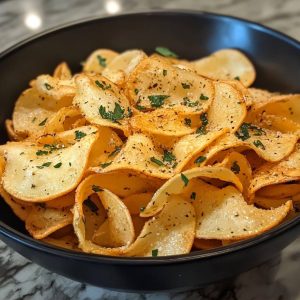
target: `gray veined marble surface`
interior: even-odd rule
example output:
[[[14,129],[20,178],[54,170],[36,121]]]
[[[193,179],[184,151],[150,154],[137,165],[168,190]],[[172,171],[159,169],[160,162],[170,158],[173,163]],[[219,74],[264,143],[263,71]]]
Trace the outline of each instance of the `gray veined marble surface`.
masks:
[[[208,287],[204,290],[173,294],[158,294],[146,295],[119,293],[106,290],[79,283],[50,272],[25,259],[4,244],[0,241],[0,300],[27,299],[125,299],[191,299],[262,300],[288,300],[300,299],[300,286],[299,282],[300,266],[300,238],[282,252],[281,256],[268,263],[241,275],[226,289],[222,284]],[[15,43],[40,31],[63,23],[91,16],[98,16],[139,10],[163,8],[178,8],[204,10],[237,16],[260,22],[288,34],[296,39],[300,39],[300,0],[217,0],[213,1],[203,0],[155,0],[151,1],[137,0],[97,0],[93,1],[75,0],[29,0],[25,1],[17,0],[0,1],[0,51]]]

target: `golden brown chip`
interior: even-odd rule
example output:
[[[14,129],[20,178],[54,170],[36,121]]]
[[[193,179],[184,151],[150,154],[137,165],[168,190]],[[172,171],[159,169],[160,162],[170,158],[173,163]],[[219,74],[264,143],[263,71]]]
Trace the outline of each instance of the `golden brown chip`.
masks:
[[[186,114],[199,114],[207,111],[214,97],[214,87],[211,81],[198,75],[194,72],[190,70],[177,67],[173,65],[167,60],[158,56],[152,56],[142,61],[136,68],[129,77],[126,83],[126,92],[131,102],[138,108],[145,110],[161,108],[171,108]]]
[[[196,238],[201,239],[236,240],[252,237],[262,233],[279,224],[286,216],[292,207],[292,202],[288,201],[284,205],[274,209],[268,210],[260,209],[246,203],[241,193],[234,187],[229,186],[217,191],[208,193],[204,190],[202,194],[200,194],[197,200],[193,202],[195,208],[197,221],[196,226]]]
[[[182,198],[183,197],[173,195],[159,214],[155,216],[145,223],[145,225],[136,240],[125,252],[125,256],[164,256],[189,253],[192,247],[194,239],[195,219],[195,212],[193,206]]]
[[[67,63],[65,62],[61,62],[55,69],[53,75],[53,77],[57,78],[61,80],[70,80],[72,78],[72,74],[70,69]]]
[[[127,120],[131,115],[131,111],[128,100],[123,94],[120,88],[103,76],[87,74],[81,74],[76,76],[75,80],[77,88],[76,96],[74,97],[73,104],[78,107],[87,120],[92,124],[116,128],[125,130],[124,128],[127,124]]]
[[[242,82],[246,87],[250,86],[255,80],[256,74],[253,64],[251,62],[244,54],[237,50],[233,49],[224,49],[213,52],[210,56],[202,58],[193,62],[194,67],[198,73],[204,76],[217,80],[238,80]]]
[[[85,62],[83,67],[83,71],[86,72],[93,72],[101,74],[102,72],[118,54],[118,53],[112,50],[108,49],[97,49],[91,53]]]
[[[82,178],[87,166],[89,154],[94,143],[98,137],[97,128],[89,127],[87,128],[96,131],[81,137],[74,144],[67,146],[64,144],[46,144],[42,146],[28,142],[13,142],[6,145],[5,149],[6,165],[3,177],[3,187],[8,193],[21,200],[32,202],[39,202],[48,201],[62,195],[66,194],[75,188]],[[71,131],[74,140],[74,129]]]
[[[203,250],[207,250],[217,248],[222,246],[222,241],[213,239],[199,239],[195,238],[193,246],[197,249]]]

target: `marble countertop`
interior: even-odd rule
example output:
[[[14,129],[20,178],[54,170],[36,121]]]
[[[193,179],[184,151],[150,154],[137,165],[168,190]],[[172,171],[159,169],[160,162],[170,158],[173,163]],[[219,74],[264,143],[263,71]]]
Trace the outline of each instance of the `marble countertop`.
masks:
[[[153,294],[145,295],[114,292],[76,282],[53,273],[30,262],[0,242],[0,299],[63,299],[161,299],[195,299],[258,300],[262,299],[271,300],[300,299],[300,286],[298,282],[300,270],[300,237],[283,251],[281,256],[268,263],[241,275],[233,282],[231,287],[224,289],[219,286],[210,286],[203,290],[172,294]],[[150,9],[165,8],[173,9],[175,8],[194,9],[222,13],[249,19],[272,27],[300,40],[300,0],[216,0],[212,1],[200,0],[98,0],[91,1],[77,0],[15,0],[5,1],[1,0],[0,5],[0,51],[40,31],[57,25],[87,17]]]

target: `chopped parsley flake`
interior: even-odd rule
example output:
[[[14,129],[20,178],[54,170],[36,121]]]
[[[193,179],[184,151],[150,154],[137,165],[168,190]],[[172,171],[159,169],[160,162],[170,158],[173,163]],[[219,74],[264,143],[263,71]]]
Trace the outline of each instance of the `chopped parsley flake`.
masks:
[[[201,100],[207,100],[210,98],[206,96],[201,93],[200,97],[198,98]]]
[[[190,89],[190,84],[185,83],[181,83],[181,84],[184,90],[185,89]]]
[[[249,131],[251,130],[254,136],[260,136],[266,134],[264,130],[250,123],[243,123],[240,127],[238,131],[235,133],[236,137],[244,141],[250,138],[250,133]]]
[[[37,168],[42,169],[45,167],[49,167],[51,164],[51,162],[45,162],[47,163],[43,163],[41,166],[37,166]]]
[[[120,152],[121,148],[120,146],[116,146],[114,150],[107,156],[110,157],[111,157],[115,155]]]
[[[191,125],[191,119],[187,118],[185,118],[184,121],[185,125],[190,127]]]
[[[141,99],[139,99],[136,104],[136,108],[141,111],[145,110],[147,108],[145,107],[140,105],[141,101]]]
[[[235,174],[239,174],[240,170],[240,166],[238,165],[237,161],[234,161],[232,164],[231,169]]]
[[[38,126],[44,126],[47,121],[48,118],[45,118],[43,121],[38,124]]]
[[[202,113],[200,116],[200,121],[201,119],[202,123],[201,127],[198,128],[196,132],[198,134],[203,135],[207,134],[207,130],[206,127],[208,124],[207,113]]]
[[[164,100],[170,97],[171,96],[165,95],[150,95],[152,96],[148,96],[148,98],[150,101],[152,107],[160,107],[164,104]]]
[[[234,77],[234,79],[240,81],[240,77],[239,76],[235,76],[237,77]]]
[[[190,196],[190,199],[195,200],[196,198],[196,192],[192,192]]]
[[[199,101],[192,102],[188,97],[184,97],[183,100],[183,105],[190,107],[194,107],[198,105],[199,103]]]
[[[47,90],[50,90],[54,88],[50,85],[51,84],[46,83],[44,85]]]
[[[189,182],[189,180],[182,172],[181,174],[181,178],[184,183],[184,186],[187,186]]]
[[[167,74],[167,70],[164,69],[163,72],[163,76],[166,76]]]
[[[139,92],[139,89],[135,88],[134,91],[134,92],[136,96]]]
[[[58,163],[52,167],[56,168],[60,168],[62,165],[62,163],[60,162]]]
[[[140,207],[140,211],[143,212],[145,209],[145,207]]]
[[[41,150],[38,150],[36,153],[37,156],[46,155],[50,152],[42,150]]]
[[[88,207],[92,212],[96,213],[98,211],[98,207],[97,206],[93,201],[88,198],[88,200],[87,198],[84,202],[84,205]]]
[[[164,150],[164,154],[163,159],[164,162],[170,162],[170,163],[174,161],[176,161],[176,157],[172,154],[173,153],[166,150]]]
[[[260,149],[265,150],[265,146],[263,144],[260,140],[256,140],[252,143],[258,148],[262,148]]]
[[[152,252],[152,257],[157,257],[158,255],[158,249],[153,249]]]
[[[205,161],[206,159],[206,157],[204,156],[199,156],[194,162],[197,164],[199,164]]]
[[[36,117],[35,116],[32,120],[32,124],[33,123],[36,121]]]
[[[110,84],[106,84],[105,81],[101,81],[101,82],[97,80],[96,79],[95,83],[97,86],[103,90],[111,89],[111,85]]]
[[[100,192],[104,190],[99,187],[100,186],[95,185],[92,185],[92,190],[95,192]]]
[[[106,60],[107,59],[101,56],[102,55],[97,55],[97,58],[100,66],[105,67],[107,66]]]
[[[105,107],[101,105],[99,109],[99,113],[103,119],[107,119],[115,123],[117,123],[117,122],[125,117],[124,111],[126,110],[124,109],[123,109],[119,103],[115,103],[114,111],[106,111],[106,109]]]
[[[110,162],[102,163],[99,165],[103,168],[104,168],[108,167],[110,164],[111,166],[112,161]]]
[[[154,158],[156,157],[152,157],[151,156],[150,161],[158,165],[159,166],[163,166],[164,165],[162,161],[158,159]]]
[[[155,51],[161,55],[166,57],[170,57],[177,58],[178,56],[178,55],[169,49],[168,48],[159,46],[160,47],[157,47],[156,46]]]
[[[82,138],[86,136],[86,133],[85,133],[81,131],[76,130],[75,133],[75,138],[76,140],[80,140]]]

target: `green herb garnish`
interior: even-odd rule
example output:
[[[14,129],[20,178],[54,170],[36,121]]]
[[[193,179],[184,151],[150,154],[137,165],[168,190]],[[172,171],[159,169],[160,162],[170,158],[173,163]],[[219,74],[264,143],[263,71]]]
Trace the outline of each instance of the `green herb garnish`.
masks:
[[[169,49],[168,48],[159,46],[160,47],[156,47],[155,50],[155,51],[163,56],[167,57],[171,57],[176,58],[178,57],[178,55]]]
[[[164,104],[164,100],[170,97],[171,96],[165,95],[150,95],[152,96],[148,96],[148,98],[150,101],[152,107],[160,107]]]
[[[189,180],[182,172],[181,174],[181,178],[184,183],[184,186],[187,186],[189,182]]]
[[[199,101],[192,102],[188,97],[184,97],[183,100],[183,105],[190,107],[194,107],[198,105],[199,103]]]
[[[60,162],[58,163],[52,167],[56,168],[60,168],[62,165],[62,163]]]
[[[125,109],[123,109],[119,103],[115,103],[114,111],[106,111],[106,109],[105,107],[101,105],[99,109],[99,113],[103,119],[107,119],[115,123],[118,123],[118,120],[124,119],[125,115],[124,113]]]
[[[198,128],[196,132],[198,134],[203,135],[207,134],[207,130],[206,127],[208,124],[207,113],[202,113],[200,116],[200,121],[201,119],[202,123],[201,127]]]
[[[231,169],[235,174],[239,174],[240,170],[240,166],[238,165],[237,161],[234,161],[232,164]]]
[[[163,72],[163,76],[166,76],[167,74],[167,70],[164,69]]]
[[[210,98],[206,96],[201,93],[200,97],[198,98],[201,100],[207,100]]]
[[[176,157],[172,154],[173,153],[166,150],[164,150],[164,152],[163,161],[167,162],[171,162],[170,163],[174,161],[176,161]]]
[[[159,166],[163,166],[164,165],[162,161],[155,158],[156,157],[152,157],[151,156],[150,161],[158,165]]]
[[[145,209],[145,207],[140,207],[140,211],[143,212]]]
[[[237,138],[242,140],[243,141],[244,141],[250,138],[249,130],[251,126],[251,124],[249,123],[243,123],[235,134]]]
[[[41,166],[37,166],[37,168],[42,169],[45,167],[49,167],[51,164],[51,162],[45,162],[47,163],[43,163]]]
[[[110,84],[106,84],[106,82],[104,81],[101,82],[97,80],[96,79],[95,83],[97,86],[103,90],[106,90],[111,88],[111,85]]]
[[[44,84],[46,89],[49,90],[53,89],[53,88],[50,84],[46,83]]]
[[[42,150],[41,150],[38,150],[36,153],[37,156],[46,155],[50,152]]]
[[[107,66],[106,60],[107,59],[101,56],[102,55],[97,55],[97,58],[100,66],[105,67]]]
[[[75,138],[76,140],[80,140],[82,138],[86,136],[86,133],[85,133],[81,131],[76,130],[75,133]]]
[[[105,168],[112,164],[112,160],[111,162],[102,163],[99,165],[103,168]]]
[[[240,77],[239,76],[235,76],[237,77],[234,77],[234,79],[240,81]]]
[[[152,252],[152,257],[157,257],[158,255],[158,249],[153,249]]]
[[[194,162],[194,163],[199,164],[205,161],[206,159],[206,157],[204,156],[199,156]]]
[[[139,89],[135,88],[134,91],[134,92],[136,96],[139,92]]]
[[[107,156],[110,157],[111,157],[115,155],[120,152],[121,148],[120,146],[116,146],[114,150]]]
[[[44,126],[47,121],[48,118],[45,118],[43,121],[38,124],[38,126]]]
[[[262,148],[260,149],[265,150],[265,146],[263,144],[260,140],[256,140],[252,143],[258,148]]]
[[[104,190],[99,187],[100,186],[95,185],[92,185],[92,190],[95,192],[100,192]]]

